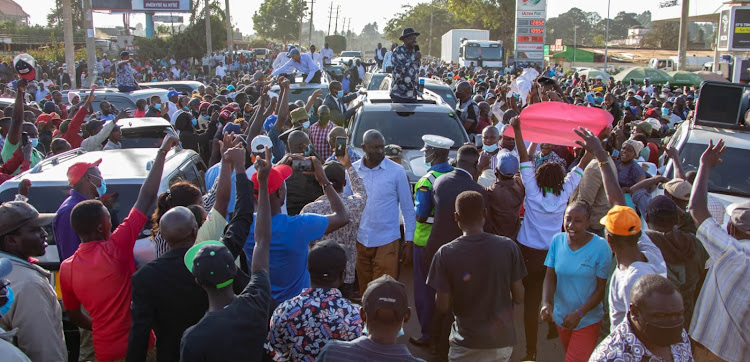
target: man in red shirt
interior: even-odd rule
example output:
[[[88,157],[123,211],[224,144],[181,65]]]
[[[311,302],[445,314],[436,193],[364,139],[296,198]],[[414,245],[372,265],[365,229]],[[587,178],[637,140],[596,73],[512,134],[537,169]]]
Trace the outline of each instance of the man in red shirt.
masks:
[[[91,85],[91,92],[86,100],[79,106],[77,111],[70,122],[62,137],[69,142],[72,148],[79,148],[84,138],[78,134],[81,130],[81,126],[95,97],[94,92],[96,85]]]
[[[132,291],[131,278],[135,270],[133,247],[138,236],[148,219],[146,213],[156,198],[163,170],[166,154],[172,148],[178,144],[178,139],[172,136],[166,136],[159,150],[153,165],[127,218],[111,233],[110,213],[99,200],[89,200],[81,202],[74,207],[71,216],[71,225],[82,241],[77,251],[60,265],[60,282],[64,307],[72,320],[82,328],[93,330],[93,339],[96,359],[101,362],[121,360],[126,357],[131,316],[130,308]],[[152,348],[154,339],[152,333],[149,345],[150,353],[156,356]],[[89,312],[90,318],[82,314],[82,306]]]

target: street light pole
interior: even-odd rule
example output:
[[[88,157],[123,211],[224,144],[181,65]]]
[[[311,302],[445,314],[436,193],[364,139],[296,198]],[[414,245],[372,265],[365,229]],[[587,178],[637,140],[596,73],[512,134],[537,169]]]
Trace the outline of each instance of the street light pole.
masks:
[[[606,26],[605,45],[604,66],[604,71],[607,72],[608,50],[608,41],[610,17],[610,10],[611,0],[608,0],[608,8]]]
[[[576,59],[577,51],[577,28],[580,27],[576,25],[575,27],[574,25],[574,46],[573,53],[574,51],[573,58],[573,66],[571,67],[575,68]]]
[[[430,27],[429,31],[428,48],[428,56],[432,57],[431,56],[431,47],[433,35],[432,36],[433,18],[433,12],[434,0],[430,2]]]

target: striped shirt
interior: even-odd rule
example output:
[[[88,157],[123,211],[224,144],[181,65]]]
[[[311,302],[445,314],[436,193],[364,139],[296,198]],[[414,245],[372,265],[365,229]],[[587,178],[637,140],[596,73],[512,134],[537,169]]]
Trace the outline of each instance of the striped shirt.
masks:
[[[728,361],[740,361],[750,356],[750,308],[747,301],[750,297],[750,250],[750,240],[737,240],[731,236],[712,218],[708,218],[700,226],[696,235],[714,262],[707,275],[698,299],[690,328],[691,337],[703,345],[718,357]]]

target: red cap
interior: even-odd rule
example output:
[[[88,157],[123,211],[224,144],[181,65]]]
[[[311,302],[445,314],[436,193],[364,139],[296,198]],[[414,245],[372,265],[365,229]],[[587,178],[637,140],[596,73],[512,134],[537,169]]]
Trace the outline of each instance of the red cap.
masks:
[[[68,168],[67,175],[68,181],[71,186],[75,185],[84,176],[88,169],[93,167],[97,167],[102,161],[102,159],[98,159],[98,160],[92,163],[84,162],[79,162],[74,164]]]
[[[643,90],[639,90],[635,93],[640,96],[644,96],[645,94],[645,92]]]
[[[236,108],[232,106],[227,106],[223,107],[220,113],[220,117],[223,119],[227,119],[232,116],[236,111],[237,113],[237,108]]]
[[[653,108],[651,108],[646,111],[644,115],[644,119],[651,118],[661,118],[661,116],[657,110]]]
[[[268,189],[269,193],[274,193],[279,189],[286,179],[290,177],[292,173],[292,169],[286,165],[278,165],[271,168],[268,179]],[[259,190],[259,185],[257,172],[252,175],[251,180],[254,185],[254,190]]]
[[[204,108],[208,108],[211,104],[207,102],[201,102],[199,105],[199,111],[203,110]]]

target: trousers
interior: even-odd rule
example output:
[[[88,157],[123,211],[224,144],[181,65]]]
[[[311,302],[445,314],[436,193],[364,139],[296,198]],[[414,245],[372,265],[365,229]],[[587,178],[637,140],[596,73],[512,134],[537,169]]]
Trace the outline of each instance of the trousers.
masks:
[[[398,277],[399,255],[399,240],[396,240],[391,243],[376,247],[367,247],[357,241],[357,252],[356,271],[359,282],[359,287],[361,295],[363,296],[369,282],[385,274],[391,275],[394,279]]]
[[[425,248],[414,244],[413,249],[413,265],[414,287],[414,299],[417,315],[421,329],[421,339],[426,341],[430,339],[430,331],[435,305],[435,290],[425,283],[429,270],[425,268],[424,257],[425,259]]]
[[[587,361],[593,352],[597,345],[600,330],[602,322],[600,322],[575,330],[565,329],[558,325],[556,326],[565,352],[565,362]]]

